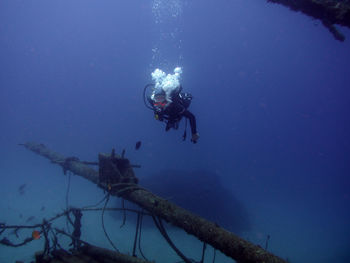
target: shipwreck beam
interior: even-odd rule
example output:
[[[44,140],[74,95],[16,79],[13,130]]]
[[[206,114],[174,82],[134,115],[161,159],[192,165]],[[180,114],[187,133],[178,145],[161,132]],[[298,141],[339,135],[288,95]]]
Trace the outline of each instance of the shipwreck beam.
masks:
[[[350,1],[348,0],[338,1],[340,0],[267,0],[268,2],[275,3],[283,5],[296,12],[300,12],[313,18],[321,20],[322,24],[332,33],[335,38],[340,41],[344,41],[345,37],[336,29],[335,24],[350,28]]]
[[[126,190],[122,195],[123,198],[137,204],[141,207],[153,214],[180,228],[184,229],[187,233],[195,236],[200,240],[210,245],[214,248],[219,250],[226,255],[236,260],[241,263],[286,263],[288,262],[278,257],[258,246],[253,244],[222,228],[218,225],[188,211],[162,198],[157,196],[149,191],[136,185],[130,188],[130,184],[126,184]],[[49,150],[44,144],[31,143],[22,144],[25,148],[45,157],[53,162],[62,166],[65,171],[69,170],[75,174],[83,177],[96,184],[100,187],[106,190],[104,186],[99,183],[99,177],[98,172],[79,161],[77,158],[71,157],[66,158],[62,155]],[[116,192],[111,191],[111,195],[116,195],[120,196],[120,191]]]

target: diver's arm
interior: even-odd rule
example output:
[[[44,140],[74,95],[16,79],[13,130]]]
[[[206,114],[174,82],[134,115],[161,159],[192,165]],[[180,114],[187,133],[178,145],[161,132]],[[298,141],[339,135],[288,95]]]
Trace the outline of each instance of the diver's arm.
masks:
[[[193,143],[197,143],[198,138],[199,140],[199,135],[196,128],[196,120],[195,116],[190,112],[191,111],[185,110],[182,115],[188,119],[189,119],[191,128],[191,131],[192,135],[191,140]]]
[[[195,117],[190,111],[186,110],[183,112],[183,116],[190,120],[191,131],[192,135],[195,134],[197,134],[196,123],[196,119]]]

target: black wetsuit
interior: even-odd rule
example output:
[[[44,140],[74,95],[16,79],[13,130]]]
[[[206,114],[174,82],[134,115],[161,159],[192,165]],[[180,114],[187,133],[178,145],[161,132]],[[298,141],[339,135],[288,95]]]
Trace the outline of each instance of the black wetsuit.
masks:
[[[178,124],[183,116],[189,120],[192,134],[197,134],[196,123],[196,119],[194,115],[187,109],[189,107],[192,97],[189,93],[178,93],[172,97],[172,103],[163,110],[157,107],[153,106],[155,115],[158,120],[162,121],[167,120],[166,131],[167,131],[171,128],[178,129]]]

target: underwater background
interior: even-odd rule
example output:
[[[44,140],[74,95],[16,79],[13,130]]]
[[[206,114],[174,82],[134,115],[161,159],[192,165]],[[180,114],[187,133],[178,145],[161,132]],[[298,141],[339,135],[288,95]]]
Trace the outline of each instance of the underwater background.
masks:
[[[191,209],[225,226],[249,241],[264,247],[268,239],[268,250],[293,263],[350,262],[350,124],[349,120],[350,90],[350,29],[338,27],[346,37],[345,43],[337,41],[319,21],[262,0],[219,0],[215,1],[165,0],[104,0],[43,1],[1,0],[0,5],[0,222],[10,225],[34,224],[65,210],[68,179],[58,166],[18,145],[30,141],[42,143],[52,150],[88,161],[96,161],[99,152],[110,152],[113,147],[119,153],[124,149],[131,162],[142,166],[134,171],[139,180],[175,202],[191,204]],[[165,131],[164,124],[155,120],[151,111],[145,107],[142,94],[144,86],[152,81],[151,74],[157,67],[170,74],[177,65],[183,68],[181,83],[185,91],[194,95],[190,109],[196,116],[200,138],[197,144],[182,140],[184,122],[177,131]],[[105,212],[105,222],[109,235],[122,252],[129,253],[133,242],[135,215],[129,214],[125,227],[119,228],[124,217],[119,213]],[[143,229],[143,252],[157,262],[178,262],[178,258],[153,227]],[[78,207],[94,204],[103,198],[104,193],[85,179],[72,175],[70,183],[69,204]],[[101,229],[101,213],[88,213],[83,216],[82,239],[95,245],[112,249]],[[41,238],[21,248],[0,247],[0,262],[31,261],[35,252],[42,249],[44,244]],[[202,244],[181,230],[169,228],[170,235],[186,255],[198,259],[201,254]],[[17,244],[32,232],[18,232],[19,238],[9,232],[1,234]],[[228,257],[218,254],[215,262],[233,262]],[[120,207],[120,199],[112,198],[109,207]],[[207,263],[212,261],[212,250],[208,250]],[[136,141],[142,141],[141,149],[135,151]],[[66,222],[62,219],[57,226],[64,227]]]

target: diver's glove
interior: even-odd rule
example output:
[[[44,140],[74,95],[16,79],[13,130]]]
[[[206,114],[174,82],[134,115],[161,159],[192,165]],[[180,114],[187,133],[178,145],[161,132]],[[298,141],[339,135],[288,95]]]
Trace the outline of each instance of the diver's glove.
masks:
[[[197,143],[197,141],[199,138],[199,133],[194,133],[196,134],[192,134],[191,142],[195,143],[193,144]]]
[[[163,116],[161,114],[157,114],[157,112],[154,116],[156,120],[163,121]]]

